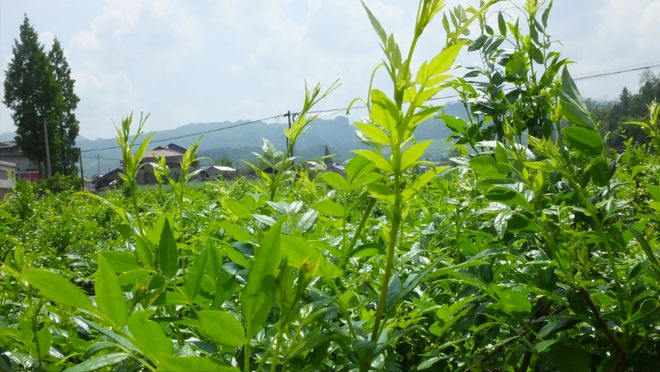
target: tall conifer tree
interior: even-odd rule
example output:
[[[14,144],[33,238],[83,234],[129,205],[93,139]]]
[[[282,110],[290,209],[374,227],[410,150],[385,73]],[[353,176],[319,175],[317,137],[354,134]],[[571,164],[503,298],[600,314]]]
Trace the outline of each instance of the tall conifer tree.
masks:
[[[70,174],[75,173],[76,152],[74,148],[79,126],[74,111],[79,100],[74,91],[74,81],[70,77],[70,69],[64,55],[59,42],[55,40],[52,50],[47,54],[38,39],[38,35],[26,15],[20,29],[20,35],[13,45],[13,56],[5,73],[4,90],[4,102],[12,112],[12,117],[17,128],[15,140],[20,149],[32,160],[42,164],[46,164],[46,151],[44,127],[47,127],[52,167],[52,173]]]

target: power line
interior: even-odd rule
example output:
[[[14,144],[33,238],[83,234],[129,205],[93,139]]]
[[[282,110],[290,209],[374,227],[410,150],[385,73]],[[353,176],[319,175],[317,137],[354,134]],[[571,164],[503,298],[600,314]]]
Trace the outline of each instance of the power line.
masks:
[[[624,73],[644,70],[653,68],[660,67],[660,63],[643,66],[617,70],[613,71],[606,72],[587,75],[576,77],[572,80],[577,81],[586,80],[600,77],[616,75]],[[349,107],[344,107],[342,108],[338,108],[322,110],[310,111],[310,113],[330,113],[346,111]],[[460,98],[460,95],[456,94],[449,95],[441,96],[430,98],[429,101],[446,100],[444,99]],[[368,107],[365,104],[360,106],[353,106],[349,108],[353,109],[363,109]]]
[[[639,71],[653,68],[660,67],[660,62],[655,64],[647,65],[648,66],[637,67],[620,70],[600,73],[578,77],[573,80],[584,80],[606,76],[616,75],[619,74],[629,72]]]
[[[228,126],[194,133],[150,141],[152,143],[158,143],[210,133],[222,131],[253,124],[259,123],[268,120],[275,120],[288,115],[298,114],[299,113],[289,113],[280,114],[260,119],[249,121]],[[624,73],[638,71],[660,67],[660,63],[655,63],[644,66],[622,69],[606,72],[598,73],[576,77],[572,80],[578,81],[616,75]],[[312,114],[329,114],[339,112],[345,112],[349,107],[345,107],[321,110],[313,110],[308,112]],[[430,98],[429,101],[436,101],[457,98],[461,97],[457,94],[446,95]],[[102,148],[89,149],[80,151],[83,153],[116,149],[121,147],[116,145]],[[366,109],[366,105],[351,106],[350,109]],[[134,145],[137,146],[142,144],[140,142]]]
[[[282,116],[282,114],[268,117],[236,124],[224,127],[203,131],[193,133],[189,134],[176,136],[150,141],[150,143],[157,143],[170,141],[178,139],[200,135],[209,133],[222,131],[235,128],[258,123],[268,120],[276,119]],[[88,149],[82,151],[83,153],[97,151],[102,151],[106,150],[117,149],[121,146],[116,145],[102,148]],[[133,146],[138,146],[143,143],[137,143]]]

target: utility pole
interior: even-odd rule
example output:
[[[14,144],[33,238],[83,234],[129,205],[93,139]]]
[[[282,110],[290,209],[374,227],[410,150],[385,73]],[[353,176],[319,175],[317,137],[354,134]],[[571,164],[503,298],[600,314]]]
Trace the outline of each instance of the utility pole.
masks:
[[[296,113],[291,113],[291,111],[287,111],[287,113],[283,116],[287,116],[288,118],[288,126],[289,132],[291,129],[292,121],[300,114]],[[285,137],[286,143],[286,144],[287,149],[289,145],[289,141],[288,137]],[[291,151],[291,157],[293,157],[295,156],[294,152],[294,148],[292,148]]]
[[[101,154],[97,153],[97,177],[101,176],[100,175],[100,155]]]
[[[289,112],[288,110],[286,115],[288,118],[288,128],[290,132],[292,121],[291,114],[290,110]],[[286,146],[287,149],[289,146],[289,140],[288,136],[285,136]],[[292,156],[294,156],[294,153],[292,148],[291,155]]]
[[[80,166],[81,182],[81,186],[84,192],[85,189],[85,184],[83,170],[83,165],[81,148],[78,148],[79,162]]]
[[[46,158],[47,163],[46,166],[46,176],[49,177],[51,176],[51,161],[49,147],[49,141],[47,123],[44,117],[43,121],[44,135],[45,142]]]

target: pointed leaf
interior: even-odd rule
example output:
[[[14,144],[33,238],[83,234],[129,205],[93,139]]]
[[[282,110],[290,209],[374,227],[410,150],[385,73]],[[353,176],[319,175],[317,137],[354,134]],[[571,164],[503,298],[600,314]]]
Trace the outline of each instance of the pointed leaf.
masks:
[[[562,133],[570,148],[592,155],[599,155],[603,150],[603,144],[601,136],[596,130],[588,128],[573,126],[575,127],[567,127],[562,129]]]
[[[142,311],[133,313],[128,320],[128,328],[132,336],[134,343],[140,350],[143,354],[152,359],[160,353],[167,354],[172,354],[173,350],[173,345],[171,340],[167,336],[159,324],[147,318],[146,312]]]
[[[387,160],[379,153],[373,150],[354,150],[353,152],[360,156],[365,158],[373,163],[375,167],[376,167],[386,172],[392,172],[392,167],[391,163]]]
[[[424,153],[432,141],[430,140],[417,143],[411,146],[407,149],[401,154],[401,171],[403,171],[414,165],[424,154]]]
[[[365,123],[356,122],[355,125],[360,131],[364,136],[372,142],[383,145],[390,145],[390,140],[387,134],[383,130],[376,126],[371,124]]]
[[[327,172],[329,173],[324,173],[321,177],[323,180],[325,182],[333,188],[337,190],[348,190],[348,183],[346,179],[339,174],[334,172]]]
[[[180,356],[162,355],[159,359],[161,360],[164,366],[164,370],[173,372],[180,371],[203,371],[226,372],[239,372],[238,369],[220,364],[206,357],[192,356]]]
[[[98,255],[98,267],[95,276],[94,289],[95,287],[95,300],[98,307],[101,312],[112,321],[116,328],[120,328],[125,324],[128,314],[126,299],[120,287],[118,279],[116,275],[112,270],[109,264],[103,255]]]
[[[109,353],[111,354],[106,354],[89,359],[68,369],[64,370],[64,372],[81,372],[96,371],[100,370],[104,367],[114,365],[119,363],[130,357],[130,354],[124,353]]]
[[[199,255],[190,269],[185,279],[184,283],[184,287],[186,294],[191,301],[193,301],[199,292],[201,285],[202,280],[205,272],[208,259],[208,248],[205,248]]]
[[[241,296],[241,303],[243,315],[247,325],[247,338],[251,338],[256,335],[267,318],[273,305],[274,287],[277,269],[279,265],[281,256],[280,250],[281,240],[280,236],[281,232],[281,228],[284,218],[280,218],[265,235],[255,253],[255,259],[250,268],[248,279]]]
[[[168,218],[166,218],[161,231],[157,255],[160,272],[166,276],[171,278],[175,276],[178,270],[178,253],[176,240]]]
[[[203,310],[198,313],[200,322],[200,331],[216,342],[224,345],[235,346],[240,346],[246,343],[245,332],[241,323],[241,322],[232,315],[224,311],[208,310]]]
[[[26,280],[31,286],[39,290],[43,296],[59,304],[70,306],[90,311],[94,311],[94,307],[88,297],[76,286],[59,274],[42,269],[28,269],[22,273],[22,278]]]

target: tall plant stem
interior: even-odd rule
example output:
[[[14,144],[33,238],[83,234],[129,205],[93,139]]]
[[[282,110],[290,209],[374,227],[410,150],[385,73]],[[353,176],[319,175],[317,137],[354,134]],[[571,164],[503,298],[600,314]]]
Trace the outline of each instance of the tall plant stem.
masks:
[[[398,235],[401,223],[402,217],[401,213],[402,209],[401,180],[401,149],[399,144],[392,147],[392,151],[394,179],[393,191],[394,189],[394,204],[392,210],[392,223],[390,227],[389,238],[389,242],[386,260],[386,265],[381,284],[381,290],[375,316],[371,339],[372,341],[376,341],[380,335],[381,327],[381,322],[385,316],[385,311],[389,282],[392,274],[394,258],[396,252]]]
[[[381,329],[380,328],[381,320],[383,320],[385,315],[385,309],[389,283],[392,274],[394,257],[396,249],[396,241],[398,237],[398,232],[401,221],[400,211],[395,211],[389,236],[390,242],[388,249],[386,263],[385,271],[382,278],[381,287],[381,291],[377,308],[371,337],[372,341],[376,341],[380,334]]]
[[[340,268],[344,269],[348,260],[348,254],[352,251],[356,244],[366,224],[366,222],[370,216],[373,209],[376,203],[376,199],[370,198],[364,213],[352,238],[348,248],[343,252],[340,262]]]

